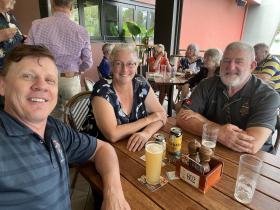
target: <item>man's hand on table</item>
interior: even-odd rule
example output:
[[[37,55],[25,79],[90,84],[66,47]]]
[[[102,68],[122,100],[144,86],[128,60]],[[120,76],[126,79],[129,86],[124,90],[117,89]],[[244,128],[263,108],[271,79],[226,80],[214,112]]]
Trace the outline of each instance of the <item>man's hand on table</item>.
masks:
[[[244,152],[251,153],[253,149],[253,141],[255,140],[254,137],[248,135],[245,131],[234,125],[230,124],[226,124],[219,127],[219,134],[218,136],[219,142],[232,149],[233,150],[240,152]]]

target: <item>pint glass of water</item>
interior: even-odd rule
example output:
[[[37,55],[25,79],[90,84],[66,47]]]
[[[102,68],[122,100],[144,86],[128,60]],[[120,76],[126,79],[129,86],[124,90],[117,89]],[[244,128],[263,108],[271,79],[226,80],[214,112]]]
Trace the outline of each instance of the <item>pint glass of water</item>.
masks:
[[[240,158],[238,172],[237,177],[235,191],[234,195],[235,199],[242,203],[246,204],[250,203],[253,197],[257,183],[258,178],[262,167],[263,161],[254,155],[244,154],[240,156]]]

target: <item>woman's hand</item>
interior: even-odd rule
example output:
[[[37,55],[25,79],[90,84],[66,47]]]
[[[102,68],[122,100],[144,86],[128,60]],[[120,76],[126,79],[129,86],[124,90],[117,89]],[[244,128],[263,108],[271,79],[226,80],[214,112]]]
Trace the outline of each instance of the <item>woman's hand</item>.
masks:
[[[133,134],[129,139],[127,144],[127,148],[129,151],[133,151],[133,152],[141,150],[144,146],[147,141],[149,140],[150,136],[147,132],[143,131],[142,132],[138,132]]]
[[[9,40],[9,39],[14,37],[17,31],[17,29],[15,28],[4,28],[6,29],[1,29],[0,32],[0,41],[4,41]]]

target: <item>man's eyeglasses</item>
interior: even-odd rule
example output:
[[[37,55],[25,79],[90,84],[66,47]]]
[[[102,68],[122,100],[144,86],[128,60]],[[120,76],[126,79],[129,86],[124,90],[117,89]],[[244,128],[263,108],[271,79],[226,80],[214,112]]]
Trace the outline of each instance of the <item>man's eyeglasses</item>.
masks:
[[[120,69],[120,68],[124,68],[124,66],[129,69],[134,69],[136,67],[137,63],[135,62],[128,62],[125,64],[124,62],[116,60],[117,61],[113,61],[113,63],[112,61],[113,67]]]

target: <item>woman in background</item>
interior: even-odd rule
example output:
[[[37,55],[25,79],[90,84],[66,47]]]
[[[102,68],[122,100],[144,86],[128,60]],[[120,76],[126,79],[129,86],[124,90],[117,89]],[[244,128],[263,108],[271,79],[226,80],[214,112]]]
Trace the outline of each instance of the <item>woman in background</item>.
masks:
[[[123,139],[128,139],[127,147],[129,151],[136,151],[141,149],[152,135],[158,131],[166,122],[166,114],[163,108],[160,104],[153,90],[144,78],[136,73],[138,62],[137,52],[135,46],[130,44],[116,44],[110,55],[110,59],[112,74],[112,83],[109,85],[107,81],[103,80],[98,81],[95,85],[92,94],[92,106],[96,124],[98,128],[98,138],[102,139],[102,134],[109,142],[116,142]]]
[[[172,67],[171,66],[169,61],[167,57],[167,52],[166,54],[164,45],[160,44],[157,44],[153,49],[153,55],[148,61],[149,68],[149,72],[159,72],[163,70],[162,68],[164,67],[166,72],[170,72]],[[153,82],[151,82],[151,83],[153,87],[156,91],[159,90],[159,100],[160,104],[163,104],[164,99],[168,92],[169,86],[169,85],[162,84],[156,85],[158,84],[153,84]]]
[[[219,74],[219,69],[220,63],[222,56],[222,51],[216,48],[212,48],[205,51],[204,56],[204,64],[200,71],[198,73],[188,80],[188,82],[182,86],[182,89],[180,98],[181,100],[175,106],[176,111],[178,112],[181,106],[183,100],[188,96],[190,89],[194,88],[200,81],[206,78],[209,78]]]
[[[195,74],[199,72],[200,68],[203,64],[203,62],[200,56],[199,55],[199,49],[197,45],[192,43],[187,46],[187,49],[184,57],[179,60],[178,67],[179,71],[185,72],[188,70],[190,70]]]

